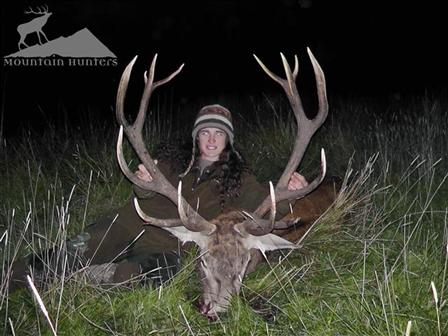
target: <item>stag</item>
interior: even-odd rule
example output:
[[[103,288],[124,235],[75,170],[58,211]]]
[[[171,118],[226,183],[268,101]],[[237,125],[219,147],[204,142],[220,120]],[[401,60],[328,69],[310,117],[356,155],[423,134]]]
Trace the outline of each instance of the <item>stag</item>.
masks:
[[[183,64],[169,76],[159,81],[154,81],[154,77],[157,54],[153,58],[148,75],[145,74],[145,85],[136,119],[131,125],[124,116],[124,102],[130,76],[136,57],[129,64],[123,72],[117,93],[116,114],[120,127],[116,150],[120,168],[129,180],[141,188],[161,194],[174,203],[178,207],[179,218],[167,219],[158,219],[150,216],[142,211],[136,198],[134,202],[136,210],[145,223],[166,229],[183,242],[194,242],[200,248],[199,267],[203,288],[203,297],[200,306],[201,313],[212,319],[219,313],[227,310],[231,296],[239,293],[243,281],[254,250],[263,252],[279,249],[295,249],[296,245],[272,233],[273,231],[288,228],[298,221],[294,220],[275,220],[276,203],[285,200],[294,200],[302,198],[317,188],[325,176],[326,164],[324,149],[321,150],[321,168],[318,175],[307,187],[293,191],[288,190],[287,185],[290,177],[300,163],[311,138],[327,117],[328,112],[325,79],[322,69],[308,48],[308,52],[314,71],[317,85],[318,105],[317,115],[311,120],[306,117],[295,82],[298,74],[298,60],[296,55],[293,72],[285,57],[281,56],[286,76],[285,80],[272,72],[254,55],[255,59],[266,73],[283,88],[289,101],[297,123],[297,133],[292,153],[283,173],[275,186],[270,182],[270,193],[254,212],[248,212],[245,208],[223,213],[209,221],[203,218],[182,196],[182,180],[176,188],[167,181],[148,152],[143,141],[142,130],[150,98],[156,88],[167,83],[182,70]],[[137,178],[128,166],[123,155],[123,133],[125,133],[137,156],[154,178],[150,183]]]
[[[39,40],[39,44],[43,44],[40,37],[41,33],[48,42],[48,39],[43,31],[43,27],[47,22],[48,18],[53,14],[50,12],[48,12],[48,7],[44,5],[43,10],[38,7],[39,11],[37,12],[33,11],[31,8],[23,13],[28,14],[34,14],[41,15],[28,22],[21,24],[17,27],[17,30],[20,35],[20,39],[17,45],[20,51],[22,44],[29,47],[25,42],[26,37],[31,33],[36,32]]]

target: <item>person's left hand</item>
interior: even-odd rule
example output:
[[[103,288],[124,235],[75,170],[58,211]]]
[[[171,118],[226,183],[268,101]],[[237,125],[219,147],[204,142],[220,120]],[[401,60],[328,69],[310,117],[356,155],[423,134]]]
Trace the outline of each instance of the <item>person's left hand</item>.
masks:
[[[296,172],[294,172],[291,176],[290,180],[288,184],[288,190],[290,191],[294,191],[305,187],[308,186],[308,183],[304,176]]]

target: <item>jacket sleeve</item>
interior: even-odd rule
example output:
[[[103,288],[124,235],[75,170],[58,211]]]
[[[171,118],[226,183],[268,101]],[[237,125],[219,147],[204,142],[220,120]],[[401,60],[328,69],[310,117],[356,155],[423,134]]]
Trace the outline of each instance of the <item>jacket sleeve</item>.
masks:
[[[172,182],[177,178],[173,175],[176,175],[171,168],[171,166],[166,162],[159,161],[157,165],[157,166],[161,172],[167,179],[170,183],[174,183]],[[140,199],[148,199],[153,197],[156,193],[152,191],[148,191],[141,188],[136,185],[133,185],[133,192],[136,197]]]
[[[267,184],[264,186],[258,182],[253,174],[245,173],[242,178],[242,184],[240,190],[240,196],[234,199],[231,205],[235,208],[242,209],[249,211],[254,211],[269,194],[269,185]],[[277,203],[276,219],[280,219],[287,215],[290,211],[290,202],[292,207],[296,201],[285,200]],[[264,216],[269,217],[268,216],[269,213]]]

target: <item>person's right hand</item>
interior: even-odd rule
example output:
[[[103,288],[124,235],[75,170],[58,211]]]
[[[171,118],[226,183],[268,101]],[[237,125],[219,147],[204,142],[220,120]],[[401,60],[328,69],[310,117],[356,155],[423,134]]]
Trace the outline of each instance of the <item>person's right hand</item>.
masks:
[[[139,164],[138,166],[138,170],[135,173],[136,176],[140,179],[146,182],[150,182],[154,179],[153,178],[150,174],[146,168],[143,164]],[[157,164],[157,160],[154,160],[155,164]]]

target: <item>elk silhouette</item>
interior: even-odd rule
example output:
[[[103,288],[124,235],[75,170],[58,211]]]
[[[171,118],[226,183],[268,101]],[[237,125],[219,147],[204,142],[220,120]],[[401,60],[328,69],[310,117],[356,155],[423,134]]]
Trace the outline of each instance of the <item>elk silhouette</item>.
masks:
[[[41,33],[48,43],[48,39],[42,29],[47,22],[48,18],[52,15],[52,12],[48,12],[48,6],[44,5],[46,6],[39,7],[37,12],[33,11],[30,7],[28,11],[24,11],[25,14],[34,14],[41,15],[28,22],[21,24],[17,27],[17,30],[20,35],[20,39],[18,45],[19,50],[21,50],[21,46],[22,44],[29,47],[25,42],[26,37],[31,33],[36,32],[39,40],[39,44],[43,44],[40,37]]]

